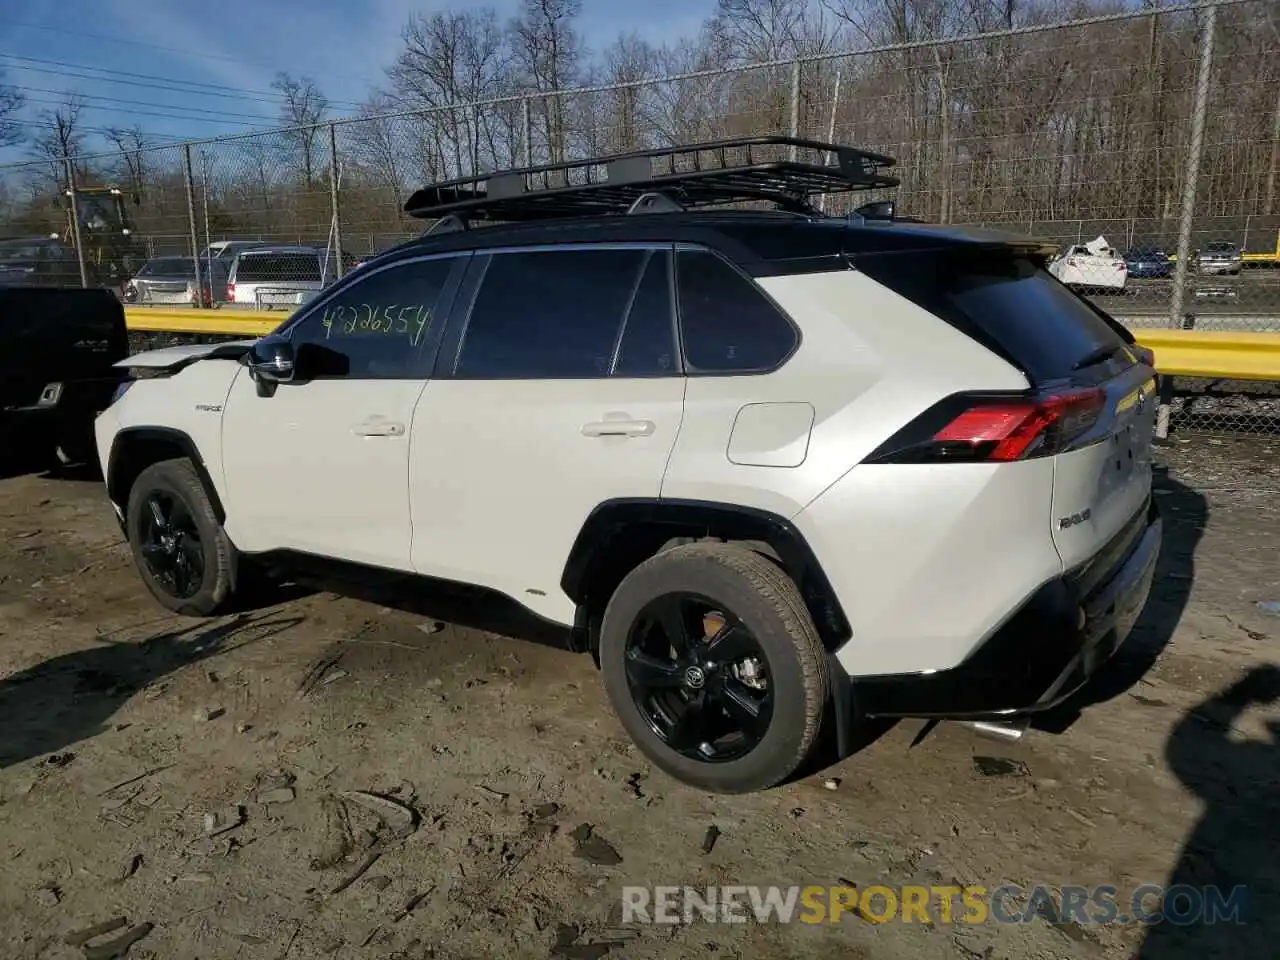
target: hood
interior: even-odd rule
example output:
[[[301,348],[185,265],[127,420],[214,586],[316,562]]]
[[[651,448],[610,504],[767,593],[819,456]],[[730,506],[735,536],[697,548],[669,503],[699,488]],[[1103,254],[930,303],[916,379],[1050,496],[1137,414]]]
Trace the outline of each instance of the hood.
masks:
[[[130,369],[173,370],[206,358],[239,359],[256,340],[241,340],[209,344],[185,344],[138,353],[116,363],[115,367]]]

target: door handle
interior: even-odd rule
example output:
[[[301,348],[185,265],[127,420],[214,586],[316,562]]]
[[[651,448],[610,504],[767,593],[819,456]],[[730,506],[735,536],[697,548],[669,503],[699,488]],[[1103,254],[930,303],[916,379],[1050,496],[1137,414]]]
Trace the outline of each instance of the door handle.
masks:
[[[615,419],[590,422],[583,425],[581,431],[584,436],[593,438],[614,436],[631,437],[647,436],[654,433],[656,426],[652,420]]]
[[[367,420],[353,428],[353,432],[358,436],[375,437],[396,437],[404,435],[406,426],[402,423],[390,421],[379,417],[375,417]]]

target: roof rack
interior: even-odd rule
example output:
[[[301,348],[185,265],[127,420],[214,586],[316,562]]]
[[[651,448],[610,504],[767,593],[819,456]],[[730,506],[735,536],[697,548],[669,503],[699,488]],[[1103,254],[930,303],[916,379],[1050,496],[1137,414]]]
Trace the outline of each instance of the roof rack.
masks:
[[[790,137],[766,136],[711,141],[510,170],[446,181],[416,191],[405,204],[405,213],[418,219],[443,218],[429,233],[467,229],[471,220],[514,222],[543,219],[683,210],[751,201],[767,201],[786,211],[816,213],[808,200],[816,195],[896,187],[900,181],[884,172],[896,164],[893,158],[843,145]]]

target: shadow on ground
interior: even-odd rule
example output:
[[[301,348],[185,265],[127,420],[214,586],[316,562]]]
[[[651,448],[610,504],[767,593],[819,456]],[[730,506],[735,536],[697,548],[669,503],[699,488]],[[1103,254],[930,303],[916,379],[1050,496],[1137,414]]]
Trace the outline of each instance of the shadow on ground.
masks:
[[[61,751],[104,730],[107,721],[126,700],[163,677],[189,665],[285,631],[302,622],[302,617],[255,617],[244,614],[213,625],[203,622],[189,628],[158,634],[140,642],[109,642],[54,658],[0,680],[0,769],[34,757]]]
[[[1163,542],[1150,594],[1141,614],[1129,637],[1112,658],[1079,692],[1061,707],[1036,717],[1032,725],[1035,729],[1053,733],[1062,733],[1078,720],[1083,710],[1130,692],[1152,668],[1171,640],[1189,602],[1195,574],[1195,554],[1209,517],[1208,501],[1203,495],[1169,476],[1164,468],[1157,466],[1153,485],[1163,522]]]
[[[1146,905],[1149,910],[1163,909],[1165,919],[1150,929],[1137,956],[1138,960],[1210,960],[1217,957],[1245,960],[1276,956],[1280,933],[1280,861],[1274,853],[1280,846],[1280,820],[1275,809],[1280,791],[1280,721],[1270,721],[1267,740],[1252,740],[1232,731],[1249,709],[1280,703],[1280,666],[1257,666],[1239,681],[1190,710],[1175,727],[1166,746],[1166,760],[1177,777],[1204,805],[1202,816],[1185,843],[1178,862],[1167,881],[1162,904],[1154,894]]]
[[[514,600],[483,588],[457,583],[436,582],[410,574],[393,574],[387,571],[364,571],[357,567],[333,564],[313,558],[299,556],[263,565],[258,575],[260,595],[256,603],[271,604],[279,602],[281,591],[321,591],[395,609],[416,616],[564,650],[574,649],[573,633],[569,628],[537,617]]]

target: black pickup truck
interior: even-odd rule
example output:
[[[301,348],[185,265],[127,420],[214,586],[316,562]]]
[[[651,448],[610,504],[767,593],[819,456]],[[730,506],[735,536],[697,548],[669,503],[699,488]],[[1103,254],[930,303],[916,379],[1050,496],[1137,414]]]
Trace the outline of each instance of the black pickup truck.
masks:
[[[117,386],[126,378],[126,372],[113,366],[128,355],[128,337],[122,305],[111,291],[99,289],[66,289],[0,286],[0,462],[38,466],[77,462],[97,463],[93,426],[95,417],[111,402]]]

